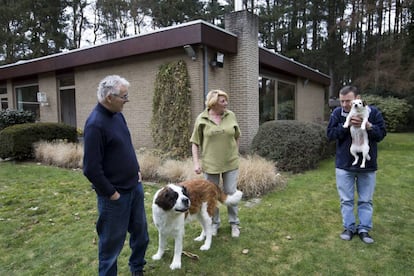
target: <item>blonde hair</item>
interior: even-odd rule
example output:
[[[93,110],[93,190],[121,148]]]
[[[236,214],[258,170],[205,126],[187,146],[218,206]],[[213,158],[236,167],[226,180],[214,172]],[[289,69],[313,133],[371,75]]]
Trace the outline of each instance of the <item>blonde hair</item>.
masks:
[[[228,102],[229,99],[228,94],[225,92],[221,90],[215,89],[217,90],[212,90],[207,94],[206,101],[205,103],[208,109],[212,108],[215,104],[217,104],[219,96],[224,96]]]

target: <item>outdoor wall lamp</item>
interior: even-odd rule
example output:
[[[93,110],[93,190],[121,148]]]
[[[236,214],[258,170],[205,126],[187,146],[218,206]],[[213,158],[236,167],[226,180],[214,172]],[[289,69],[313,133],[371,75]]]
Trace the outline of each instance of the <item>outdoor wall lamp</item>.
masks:
[[[211,66],[214,67],[218,67],[223,68],[224,64],[224,54],[220,52],[216,52],[213,58],[210,63]]]
[[[184,49],[186,52],[188,56],[189,57],[194,61],[195,61],[197,57],[196,54],[196,53],[191,45],[184,45],[184,47],[183,45]]]

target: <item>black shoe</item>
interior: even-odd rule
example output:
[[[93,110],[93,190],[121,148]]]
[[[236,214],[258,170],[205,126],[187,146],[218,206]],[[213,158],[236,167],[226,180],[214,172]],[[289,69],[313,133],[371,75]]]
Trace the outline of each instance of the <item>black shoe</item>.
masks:
[[[367,244],[369,244],[374,243],[374,239],[367,233],[369,232],[361,232],[358,234],[361,240],[362,241]]]
[[[134,271],[136,272],[132,272],[131,275],[134,276],[143,276],[144,275],[143,271]]]
[[[340,238],[343,240],[350,241],[353,237],[354,233],[351,231],[347,229],[346,229],[340,234]]]

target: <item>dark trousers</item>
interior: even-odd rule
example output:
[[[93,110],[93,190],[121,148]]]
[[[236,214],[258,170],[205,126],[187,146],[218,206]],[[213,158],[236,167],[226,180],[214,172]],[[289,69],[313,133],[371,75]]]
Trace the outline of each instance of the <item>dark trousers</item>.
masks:
[[[118,200],[113,201],[106,197],[98,196],[97,201],[99,216],[96,227],[99,238],[99,275],[103,275],[108,276],[117,275],[117,259],[123,247],[126,237],[127,232],[131,233],[129,243],[132,252],[129,260],[130,272],[142,271],[146,262],[144,258],[149,241],[146,216],[144,205],[144,194],[142,184],[139,182],[135,189],[129,193],[122,194]]]

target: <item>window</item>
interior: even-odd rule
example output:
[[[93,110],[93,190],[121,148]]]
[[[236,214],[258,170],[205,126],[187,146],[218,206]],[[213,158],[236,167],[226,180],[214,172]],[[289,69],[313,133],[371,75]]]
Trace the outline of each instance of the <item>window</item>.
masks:
[[[37,84],[33,84],[29,85],[21,86],[16,86],[15,88],[17,100],[17,106],[18,110],[23,110],[32,111],[36,116],[36,120],[40,120],[40,109],[39,104],[37,100],[37,93],[39,89]]]
[[[0,110],[4,110],[8,108],[8,98],[6,97],[1,97],[0,100]],[[0,93],[2,96],[6,96],[8,95],[4,95],[7,94],[7,88],[4,86],[0,86]]]
[[[278,109],[277,107],[278,112],[277,117],[278,120],[294,120],[295,118],[295,85],[289,83],[278,81],[277,97]]]
[[[259,77],[259,120],[260,124],[265,123],[263,122],[274,120],[275,118],[275,80],[270,79],[262,77]]]
[[[275,78],[260,76],[259,79],[259,120],[260,124],[261,124],[267,121],[276,120],[295,120],[295,94],[296,88],[295,84],[279,80]]]

